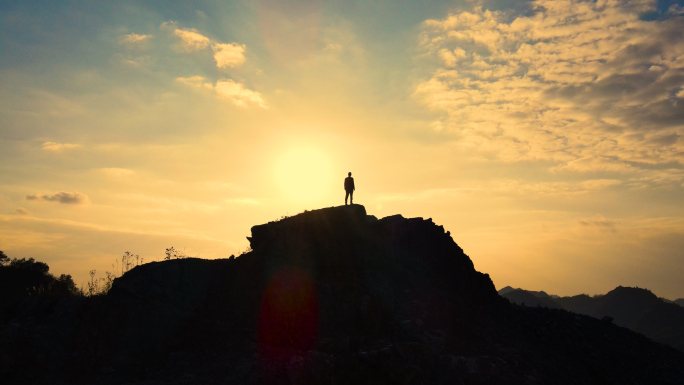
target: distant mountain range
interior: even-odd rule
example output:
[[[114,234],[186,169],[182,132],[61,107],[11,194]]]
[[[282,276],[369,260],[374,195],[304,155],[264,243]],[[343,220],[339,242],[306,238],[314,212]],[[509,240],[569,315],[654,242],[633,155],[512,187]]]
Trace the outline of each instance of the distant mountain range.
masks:
[[[576,313],[591,316],[599,319],[612,320],[616,325],[625,327],[642,334],[656,341],[670,345],[684,352],[684,297],[673,301],[659,298],[649,290],[635,287],[618,287],[604,295],[589,296],[585,294],[565,297],[550,295],[543,291],[532,291],[517,289],[508,286],[498,291],[501,296],[516,304],[532,307],[543,307],[551,309],[562,309]]]

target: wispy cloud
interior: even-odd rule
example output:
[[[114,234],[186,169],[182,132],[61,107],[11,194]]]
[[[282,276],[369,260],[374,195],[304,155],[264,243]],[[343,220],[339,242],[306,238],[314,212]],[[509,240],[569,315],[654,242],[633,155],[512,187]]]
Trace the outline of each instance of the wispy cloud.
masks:
[[[634,171],[633,167],[616,157],[598,156],[589,156],[576,159],[552,168],[551,171],[555,172],[562,171],[586,172],[605,171],[624,173]]]
[[[66,143],[48,142],[44,142],[41,147],[44,151],[57,153],[62,152],[66,150],[70,150],[75,149],[83,147],[78,144]]]
[[[169,237],[183,237],[193,239],[212,241],[218,242],[224,244],[225,240],[214,238],[204,234],[181,230],[173,231],[155,231],[133,230],[126,228],[121,228],[114,226],[107,226],[94,223],[82,222],[70,220],[41,218],[35,217],[13,217],[4,215],[0,215],[1,222],[14,224],[12,221],[16,223],[26,222],[27,223],[36,223],[53,224],[65,228],[80,229],[98,232],[102,232],[139,235]],[[55,238],[47,238],[49,240]],[[52,237],[58,237],[53,235]]]
[[[197,32],[197,30],[190,28],[192,29],[175,29],[174,34],[180,38],[182,46],[187,50],[191,51],[200,50],[206,48],[210,44],[210,40],[206,37]]]
[[[122,36],[120,39],[121,44],[131,47],[135,46],[139,46],[149,41],[152,37],[152,35],[148,35],[132,33]]]
[[[202,89],[213,90],[221,98],[230,102],[239,107],[245,107],[254,106],[264,108],[268,108],[260,93],[246,88],[244,84],[235,82],[231,79],[226,79],[220,80],[214,85],[206,81],[205,77],[199,76],[185,78],[180,77],[175,80],[180,83],[196,89]]]
[[[64,204],[84,204],[90,202],[87,196],[83,194],[76,192],[59,192],[51,195],[47,194],[31,194],[26,196],[26,200],[40,200],[45,201],[56,202]]]
[[[243,83],[238,83],[229,78],[225,80],[220,80],[216,83],[215,88],[216,92],[222,97],[230,101],[234,104],[241,107],[246,107],[252,105],[263,108],[267,108],[267,107],[260,93],[246,88]]]
[[[22,207],[19,207],[15,209],[15,214],[20,215],[31,215],[31,213],[29,211]]]
[[[469,195],[481,196],[485,195],[502,196],[533,197],[554,196],[576,196],[617,187],[625,183],[619,180],[611,179],[592,179],[576,182],[542,182],[530,183],[523,180],[507,179],[493,179],[486,182],[467,183],[458,188],[432,189],[407,193],[385,194],[378,196],[378,201],[422,201],[449,200],[461,196]]]
[[[446,112],[447,116],[442,122],[445,132],[458,135],[460,146],[490,153],[505,161],[514,161],[546,159],[558,162],[556,170],[638,172],[631,162],[655,164],[681,163],[684,158],[684,143],[679,139],[684,133],[684,101],[681,90],[684,85],[684,18],[676,15],[666,20],[645,22],[638,16],[656,3],[644,2],[638,7],[628,2],[599,2],[538,0],[532,3],[532,12],[512,18],[510,12],[489,11],[479,7],[451,15],[443,20],[429,20],[424,23],[421,45],[436,66],[429,78],[417,86],[415,96],[434,109]]]
[[[224,68],[237,67],[243,64],[246,59],[244,55],[246,46],[235,43],[228,44],[216,44],[212,45],[212,48],[216,62],[218,68],[222,69]]]
[[[587,227],[593,227],[601,229],[606,231],[615,232],[616,230],[616,226],[617,222],[614,220],[608,219],[600,215],[596,215],[596,216],[579,220],[580,225]]]
[[[205,81],[206,79],[202,76],[194,76],[192,77],[180,77],[176,78],[176,81],[190,87],[196,88],[201,89],[199,88],[214,89],[213,84]]]
[[[122,177],[132,175],[135,173],[133,170],[122,168],[101,168],[97,170],[103,174],[108,176],[115,177]]]
[[[188,52],[201,50],[207,48],[211,42],[209,38],[203,35],[193,28],[179,28],[177,22],[173,21],[162,22],[161,29],[171,31],[173,35],[179,39],[181,48]]]

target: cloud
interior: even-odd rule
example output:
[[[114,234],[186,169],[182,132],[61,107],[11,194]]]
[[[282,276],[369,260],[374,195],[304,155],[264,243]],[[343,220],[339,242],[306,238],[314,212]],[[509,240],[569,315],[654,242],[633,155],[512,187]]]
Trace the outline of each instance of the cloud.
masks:
[[[188,52],[197,51],[207,48],[211,42],[209,38],[201,34],[195,28],[179,28],[177,22],[173,21],[169,21],[162,23],[160,28],[164,30],[170,30],[174,36],[180,39],[181,48]]]
[[[145,35],[132,33],[122,36],[120,39],[121,44],[132,47],[141,45],[145,43],[151,39],[153,35]]]
[[[78,144],[64,143],[48,142],[44,142],[46,143],[43,143],[41,148],[45,151],[57,153],[62,152],[66,150],[81,148],[82,146]]]
[[[186,77],[188,78],[180,77],[176,78],[176,81],[190,87],[199,89],[203,88],[208,89],[212,89],[214,88],[211,83],[205,82],[205,78],[201,76],[195,76],[191,77]]]
[[[211,46],[214,53],[214,57],[218,68],[220,69],[232,67],[237,67],[243,64],[246,60],[244,54],[246,46],[235,43],[228,44],[215,44]]]
[[[592,180],[587,180],[580,183],[583,188],[587,190],[599,190],[606,189],[618,186],[622,184],[623,182],[619,180],[613,179],[596,179]]]
[[[458,146],[493,155],[506,162],[549,160],[557,162],[554,171],[639,173],[644,169],[634,166],[635,162],[657,165],[680,164],[684,153],[684,143],[678,138],[684,134],[684,112],[681,96],[684,85],[684,17],[675,14],[665,20],[646,21],[639,16],[655,6],[655,2],[600,2],[536,0],[527,11],[515,16],[511,11],[492,11],[477,7],[451,15],[444,19],[424,21],[420,44],[427,57],[432,58],[434,66],[426,79],[417,85],[414,96],[431,108],[445,113],[439,133],[458,136]]]
[[[566,171],[581,172],[589,172],[604,171],[622,173],[634,172],[634,168],[630,165],[621,161],[617,157],[594,156],[589,156],[567,162],[559,166],[550,168],[552,172]]]
[[[257,106],[263,108],[268,108],[259,92],[248,89],[242,83],[238,83],[231,79],[225,79],[217,81],[216,85],[206,82],[204,77],[200,76],[184,78],[181,77],[175,79],[177,82],[196,89],[206,89],[215,91],[218,96],[240,107]]]
[[[235,43],[222,43],[214,42],[209,38],[203,35],[194,28],[179,28],[177,22],[173,21],[163,22],[160,28],[171,32],[176,37],[180,39],[180,44],[182,49],[187,52],[191,52],[203,50],[211,46],[216,64],[217,68],[221,69],[238,67],[245,63],[246,59],[244,53],[247,45]]]
[[[55,202],[66,204],[84,204],[90,202],[87,196],[83,194],[76,192],[59,192],[52,195],[48,195],[32,194],[26,196],[26,200],[39,200]]]
[[[182,47],[188,51],[195,51],[204,49],[208,47],[210,43],[210,39],[204,36],[197,32],[197,30],[191,28],[189,29],[176,29],[174,32],[175,35],[181,39],[181,43]]]
[[[15,209],[15,214],[20,215],[31,215],[31,213],[29,211],[22,207],[17,207],[19,208]]]
[[[455,67],[458,62],[462,59],[466,58],[466,52],[461,48],[457,48],[453,50],[443,49],[439,50],[439,56],[447,67]]]
[[[241,83],[237,83],[231,79],[227,79],[225,80],[220,80],[216,83],[215,90],[220,96],[230,101],[234,104],[241,107],[246,107],[250,105],[255,105],[264,108],[268,108],[262,98],[260,93],[248,89]]]
[[[385,194],[377,196],[377,200],[382,202],[397,201],[453,201],[453,199],[461,198],[466,195],[481,197],[487,195],[499,197],[503,196],[531,198],[547,197],[565,197],[583,195],[613,188],[622,185],[622,181],[614,179],[592,179],[576,182],[543,182],[529,183],[524,180],[510,179],[493,179],[486,182],[477,182],[463,183],[459,188],[432,189],[416,191],[408,193]]]
[[[596,216],[579,220],[580,225],[587,227],[595,227],[604,230],[612,232],[616,232],[616,226],[617,222],[613,220],[607,219],[600,215],[596,215]]]

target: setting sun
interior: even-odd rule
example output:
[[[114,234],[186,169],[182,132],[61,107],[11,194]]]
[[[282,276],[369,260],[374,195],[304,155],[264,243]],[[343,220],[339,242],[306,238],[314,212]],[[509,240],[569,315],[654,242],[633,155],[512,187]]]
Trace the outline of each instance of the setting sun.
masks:
[[[284,153],[278,160],[275,171],[276,182],[286,199],[301,202],[320,202],[331,191],[332,185],[332,169],[328,157],[321,151],[315,148],[309,147],[300,147],[291,149]]]

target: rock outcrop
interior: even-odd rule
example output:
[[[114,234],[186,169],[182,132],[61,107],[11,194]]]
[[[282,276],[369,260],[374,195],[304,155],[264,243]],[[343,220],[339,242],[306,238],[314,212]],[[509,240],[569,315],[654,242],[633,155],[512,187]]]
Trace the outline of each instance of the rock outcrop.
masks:
[[[363,206],[354,205],[312,211],[252,228],[251,251],[239,257],[220,260],[183,259],[141,265],[117,279],[106,297],[28,303],[12,320],[0,327],[0,379],[17,383],[113,383],[132,382],[150,384],[264,383],[275,384],[359,383],[446,384],[577,384],[677,384],[684,379],[684,355],[610,323],[564,311],[518,307],[499,296],[488,276],[475,270],[472,262],[444,229],[428,219],[393,216],[380,219],[367,215]]]

